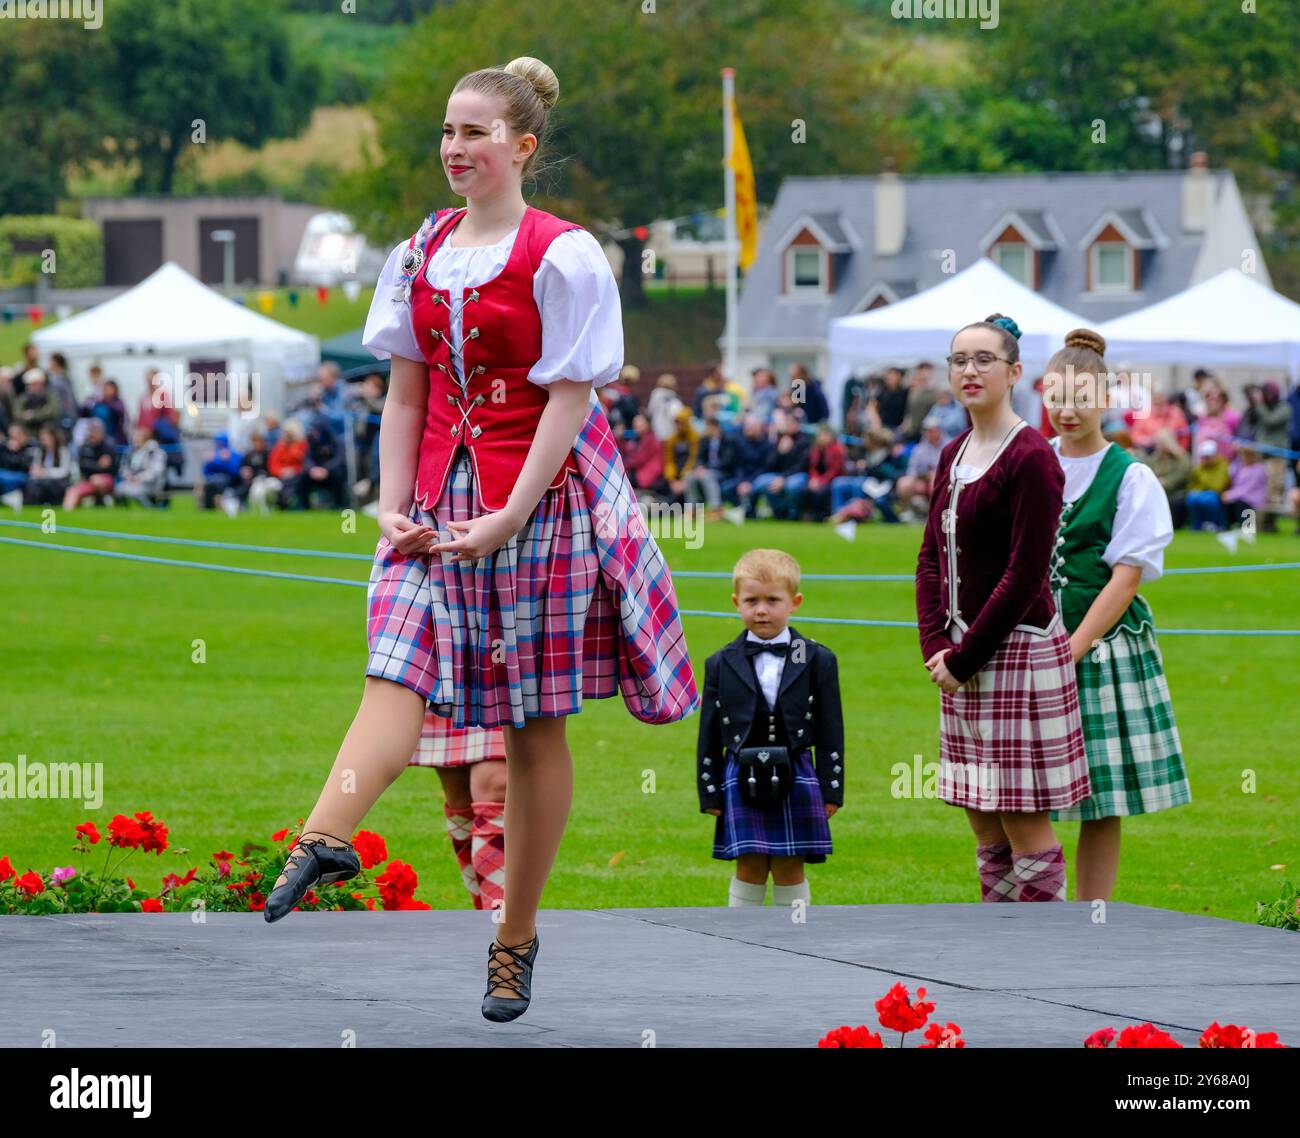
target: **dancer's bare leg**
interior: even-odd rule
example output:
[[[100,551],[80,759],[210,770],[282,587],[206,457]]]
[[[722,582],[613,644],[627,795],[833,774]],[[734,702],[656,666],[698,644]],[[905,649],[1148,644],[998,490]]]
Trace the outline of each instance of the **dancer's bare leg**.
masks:
[[[536,933],[536,913],[564,831],[572,801],[573,765],[565,734],[565,717],[530,718],[524,728],[503,727],[507,757],[506,834],[505,900],[502,919],[496,934],[497,942],[514,947],[530,942]],[[490,994],[506,998],[521,998],[512,988],[497,985]],[[511,959],[504,953],[495,953],[494,962],[505,967]]]
[[[383,791],[403,773],[419,741],[427,702],[417,692],[393,681],[367,675],[363,697],[316,804],[305,824],[300,838],[312,834],[325,838],[327,844],[336,847],[347,841]],[[282,873],[275,885],[282,885],[287,877]]]

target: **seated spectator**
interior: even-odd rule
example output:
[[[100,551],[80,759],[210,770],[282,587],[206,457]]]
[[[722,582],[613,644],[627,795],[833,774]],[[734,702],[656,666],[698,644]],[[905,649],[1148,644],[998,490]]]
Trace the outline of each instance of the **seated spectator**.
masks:
[[[796,402],[790,390],[783,390],[778,393],[774,416],[783,415],[793,419],[802,427],[807,423],[805,408],[801,403]]]
[[[683,405],[678,409],[674,433],[664,442],[664,476],[667,482],[669,495],[673,502],[680,504],[685,502],[687,479],[697,463],[700,437],[693,424],[691,409]]]
[[[776,408],[779,393],[775,374],[768,367],[755,367],[751,374],[752,390],[746,405],[746,414],[753,415],[759,418],[765,423],[770,423]]]
[[[788,373],[789,381],[788,389],[794,406],[803,410],[803,420],[806,424],[813,425],[828,421],[830,417],[829,403],[820,379],[812,376],[802,363],[795,363],[790,365]]]
[[[969,417],[964,407],[957,401],[951,388],[946,383],[937,391],[935,400],[928,417],[939,421],[944,444],[965,431],[969,423]],[[1041,398],[1038,405],[1041,407]]]
[[[1216,440],[1206,439],[1198,447],[1198,460],[1191,473],[1188,484],[1187,504],[1190,528],[1196,530],[1216,531],[1224,527],[1224,508],[1221,495],[1229,488],[1230,477],[1227,463],[1219,453]]]
[[[708,418],[705,424],[705,435],[700,441],[697,462],[686,477],[686,498],[688,502],[698,502],[702,495],[706,506],[706,518],[715,520],[721,515],[722,499],[721,486],[723,481],[732,475],[735,462],[735,443],[730,433],[726,432],[718,418]]]
[[[1207,412],[1197,420],[1193,433],[1198,453],[1202,441],[1211,440],[1216,442],[1219,455],[1227,462],[1232,462],[1236,448],[1231,439],[1237,434],[1241,421],[1241,415],[1230,406],[1227,395],[1217,383],[1210,381],[1203,389]]]
[[[7,366],[0,366],[0,429],[7,433],[10,424],[15,421],[14,410],[14,404],[16,397],[13,381],[13,369]]]
[[[667,440],[675,431],[677,411],[684,405],[677,393],[677,379],[672,373],[666,373],[659,376],[648,400],[646,414],[656,437],[662,442]]]
[[[653,430],[646,414],[639,414],[634,418],[632,427],[625,433],[619,444],[625,468],[635,490],[640,494],[656,496],[664,494],[668,489],[664,473],[664,446]]]
[[[1162,387],[1156,386],[1151,393],[1151,406],[1145,410],[1138,408],[1125,412],[1124,420],[1136,447],[1140,450],[1150,452],[1154,450],[1156,437],[1163,430],[1169,430],[1184,448],[1190,446],[1190,432],[1187,421],[1180,407],[1172,401]]]
[[[251,503],[262,513],[270,512],[265,504],[270,454],[265,434],[255,428],[250,435],[249,447],[243,454],[238,479],[229,491],[239,505]]]
[[[905,469],[900,456],[895,456],[892,432],[882,427],[868,430],[864,455],[846,463],[846,474],[832,481],[832,512],[830,520],[835,523],[845,520],[865,520],[877,511],[887,523],[894,524],[900,522],[890,499],[896,482]],[[865,507],[855,502],[866,502]]]
[[[77,405],[73,385],[69,376],[66,357],[61,353],[55,352],[50,355],[50,363],[46,373],[47,377],[47,386],[58,402],[60,409],[60,425],[65,432],[71,429],[77,418]]]
[[[1251,435],[1260,446],[1285,450],[1290,446],[1292,430],[1292,405],[1281,397],[1281,386],[1276,380],[1267,380],[1255,390],[1243,420],[1241,429],[1245,433],[1248,424]],[[1265,452],[1264,464],[1268,471],[1268,500],[1259,529],[1263,532],[1276,532],[1276,512],[1283,508],[1287,461],[1283,455]]]
[[[128,441],[126,430],[126,407],[121,399],[116,381],[109,379],[102,381],[101,392],[97,398],[92,397],[83,402],[78,412],[81,417],[93,417],[102,420],[105,426],[105,434],[109,442],[116,446],[126,446]]]
[[[891,367],[886,370],[882,384],[868,404],[868,416],[871,426],[883,427],[896,437],[902,428],[906,414],[909,392],[903,385],[904,373],[902,369],[897,367]]]
[[[908,457],[906,474],[898,479],[896,494],[899,505],[906,512],[903,520],[912,521],[928,515],[929,500],[933,490],[933,478],[944,443],[939,419],[931,417],[924,420],[922,427],[922,438],[912,449]]]
[[[284,486],[297,478],[304,468],[308,450],[305,430],[297,420],[292,419],[284,424],[280,437],[271,448],[268,459],[268,475],[264,482],[254,484],[250,489],[250,501],[253,508],[264,514],[268,512],[272,497],[278,502]]]
[[[30,433],[38,434],[44,425],[58,425],[63,417],[59,397],[48,388],[45,373],[38,368],[30,368],[22,376],[23,390],[15,402],[15,419],[25,425]]]
[[[238,479],[242,456],[231,447],[229,437],[224,431],[216,435],[213,440],[213,454],[203,465],[200,491],[202,508],[211,509],[215,507],[217,496],[231,488]]]
[[[692,408],[695,419],[706,422],[709,418],[717,418],[725,429],[738,417],[746,397],[738,386],[727,382],[719,365],[714,366],[696,391]]]
[[[161,375],[157,368],[150,367],[145,374],[145,387],[139,401],[136,418],[136,426],[145,426],[160,443],[164,442],[154,429],[158,420],[165,419],[179,430],[179,414],[174,405],[171,388],[165,377]]]
[[[1186,522],[1187,512],[1186,500],[1192,467],[1190,458],[1180,445],[1171,431],[1163,430],[1156,436],[1156,450],[1148,456],[1139,451],[1139,456],[1152,468],[1167,496],[1174,529],[1181,529]]]
[[[720,488],[724,500],[743,506],[747,517],[756,517],[751,496],[756,479],[762,474],[770,470],[775,447],[768,434],[768,426],[757,416],[745,416],[741,433],[736,440],[734,472],[722,481]]]
[[[323,413],[312,418],[306,429],[307,452],[303,470],[285,489],[285,509],[311,509],[311,495],[314,490],[325,495],[331,509],[344,507],[347,498],[346,477],[346,458],[342,444],[332,427],[329,417]]]
[[[29,472],[29,476],[23,491],[24,503],[36,505],[56,505],[60,503],[68,487],[72,470],[72,458],[61,431],[57,427],[47,423],[38,432],[38,453]]]
[[[117,465],[117,448],[107,436],[104,421],[96,417],[90,420],[87,437],[77,451],[77,463],[81,480],[69,486],[64,495],[63,508],[70,511],[76,509],[85,498],[92,498],[96,504],[112,504]]]
[[[923,424],[930,414],[939,393],[933,384],[933,365],[927,361],[922,361],[914,367],[908,381],[907,389],[906,412],[902,428],[902,436],[906,441],[915,442],[920,440],[923,430]]]
[[[767,470],[753,480],[751,504],[755,509],[760,498],[765,498],[773,516],[780,520],[798,520],[801,511],[803,495],[807,485],[811,446],[811,440],[794,417],[783,411],[777,411],[772,424],[777,433],[775,444]]]
[[[167,456],[147,425],[137,424],[134,434],[134,446],[127,458],[116,492],[118,497],[125,501],[134,501],[143,507],[157,507],[165,503],[167,496],[166,484]]]
[[[39,446],[22,423],[14,422],[9,425],[4,446],[0,450],[0,499],[15,509],[20,509],[23,501],[23,490],[29,478],[31,469],[39,454]]]
[[[640,371],[635,365],[624,364],[617,379],[597,389],[605,413],[615,437],[625,430],[631,427],[633,420],[640,410],[639,401],[631,388],[640,380]]]
[[[279,417],[275,412],[267,412],[262,419],[262,430],[267,442],[268,448],[273,449],[280,440],[282,433],[282,429]]]
[[[846,450],[830,426],[824,423],[817,430],[814,443],[809,458],[809,470],[805,504],[815,521],[824,521],[831,512],[831,487],[835,479],[841,476],[845,470]]]
[[[1229,465],[1230,485],[1223,493],[1222,498],[1230,525],[1240,525],[1247,511],[1253,511],[1257,519],[1268,503],[1268,470],[1255,447],[1242,445],[1233,461]]]

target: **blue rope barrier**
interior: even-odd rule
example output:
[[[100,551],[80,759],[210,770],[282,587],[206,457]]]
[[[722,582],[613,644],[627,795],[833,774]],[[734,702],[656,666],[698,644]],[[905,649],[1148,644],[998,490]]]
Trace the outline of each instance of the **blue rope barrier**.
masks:
[[[367,588],[368,581],[333,578],[230,566],[93,549],[50,542],[4,537],[0,537],[0,543],[98,556],[144,563],[295,581]],[[1256,636],[1300,636],[1300,630],[1236,629],[1160,629],[1159,635]],[[798,623],[864,627],[916,629],[916,622],[869,619],[801,616]],[[684,610],[680,615],[732,620],[738,618],[736,613],[707,610]]]

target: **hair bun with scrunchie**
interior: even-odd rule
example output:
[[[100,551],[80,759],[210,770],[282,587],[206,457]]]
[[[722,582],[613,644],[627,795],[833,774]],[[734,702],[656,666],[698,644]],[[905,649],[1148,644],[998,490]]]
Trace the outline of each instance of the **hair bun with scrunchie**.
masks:
[[[1000,327],[1009,333],[1018,341],[1021,337],[1021,331],[1016,323],[1012,318],[996,313],[985,318],[984,323],[992,324]]]
[[[1065,336],[1064,343],[1066,347],[1080,348],[1092,351],[1099,356],[1104,356],[1106,348],[1106,341],[1100,333],[1086,328],[1079,328],[1071,331]]]

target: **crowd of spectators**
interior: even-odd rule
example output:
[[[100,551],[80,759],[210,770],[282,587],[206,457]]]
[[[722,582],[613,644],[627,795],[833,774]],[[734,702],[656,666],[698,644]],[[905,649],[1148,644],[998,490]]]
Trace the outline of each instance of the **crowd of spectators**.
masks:
[[[713,368],[687,407],[678,395],[675,376],[660,375],[643,407],[633,391],[641,376],[633,365],[599,391],[638,496],[648,501],[702,505],[715,518],[729,506],[750,517],[840,522],[876,518],[890,524],[924,518],[941,449],[968,426],[969,419],[945,379],[926,361],[909,370],[897,366],[846,382],[839,411],[844,430],[833,428],[823,386],[801,363],[790,366],[784,387],[768,367],[755,368],[749,392]],[[1276,380],[1245,387],[1239,411],[1223,385],[1208,371],[1198,370],[1186,392],[1151,391],[1149,403],[1128,370],[1117,372],[1108,388],[1103,424],[1105,435],[1152,467],[1168,494],[1176,526],[1220,531],[1253,511],[1263,531],[1275,530],[1279,514],[1300,514],[1296,456],[1300,451],[1300,388],[1285,396]],[[1014,397],[1017,411],[1049,437],[1053,434],[1042,404],[1042,379],[1019,382]]]
[[[89,369],[90,388],[86,398],[77,401],[64,357],[55,353],[42,368],[34,345],[27,344],[21,361],[0,371],[0,500],[10,505],[58,505],[71,510],[85,502],[107,505],[130,502],[149,507],[166,506],[181,477],[184,461],[179,414],[166,378],[152,367],[145,372],[145,387],[133,416],[121,399],[117,382],[95,365]],[[194,482],[194,497],[205,510],[220,507],[232,514],[242,510],[333,508],[372,501],[377,494],[379,421],[385,396],[383,376],[368,375],[349,394],[336,364],[323,363],[305,399],[283,419],[270,412],[256,419],[232,410],[228,430],[217,434]],[[349,481],[345,445],[346,432],[354,432],[356,477]]]

